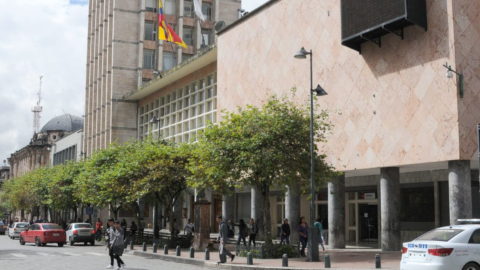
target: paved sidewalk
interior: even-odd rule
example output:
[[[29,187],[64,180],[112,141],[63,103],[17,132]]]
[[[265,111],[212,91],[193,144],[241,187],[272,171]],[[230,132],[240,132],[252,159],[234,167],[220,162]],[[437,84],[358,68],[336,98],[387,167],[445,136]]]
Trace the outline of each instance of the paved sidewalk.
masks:
[[[210,261],[204,261],[205,256],[205,252],[196,252],[193,260],[189,256],[189,250],[182,250],[180,257],[176,257],[174,248],[169,250],[168,255],[164,255],[163,248],[158,248],[157,253],[153,253],[152,246],[147,247],[147,252],[142,252],[142,246],[135,246],[133,254],[138,256],[200,266],[210,267],[222,269],[231,269],[240,270],[247,269],[251,270],[256,269],[267,269],[271,270],[278,269],[324,269],[324,255],[329,253],[331,264],[331,269],[375,269],[375,254],[380,254],[382,269],[398,270],[400,264],[401,252],[382,252],[377,250],[369,249],[364,250],[358,249],[327,250],[320,253],[321,258],[321,262],[306,262],[304,258],[293,258],[289,259],[289,267],[282,267],[282,259],[253,259],[253,265],[247,265],[246,257],[235,257],[234,261],[223,264],[218,264],[219,258],[218,251],[210,251]],[[234,246],[227,246],[230,251],[235,251]]]

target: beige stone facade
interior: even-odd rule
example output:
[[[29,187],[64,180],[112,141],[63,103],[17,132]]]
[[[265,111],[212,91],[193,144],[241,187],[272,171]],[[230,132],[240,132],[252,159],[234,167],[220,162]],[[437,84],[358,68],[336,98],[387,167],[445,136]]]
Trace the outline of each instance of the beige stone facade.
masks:
[[[137,120],[136,116],[138,107],[136,101],[124,100],[124,96],[132,93],[146,84],[158,74],[166,71],[197,53],[199,49],[215,42],[214,23],[222,20],[229,24],[236,20],[240,4],[239,0],[202,0],[202,8],[206,18],[205,22],[200,21],[193,13],[193,2],[188,0],[163,0],[163,9],[168,22],[176,32],[188,45],[187,49],[158,40],[158,0],[89,0],[89,15],[85,117],[85,136],[84,151],[89,155],[94,151],[105,147],[113,141],[123,142],[137,137]]]

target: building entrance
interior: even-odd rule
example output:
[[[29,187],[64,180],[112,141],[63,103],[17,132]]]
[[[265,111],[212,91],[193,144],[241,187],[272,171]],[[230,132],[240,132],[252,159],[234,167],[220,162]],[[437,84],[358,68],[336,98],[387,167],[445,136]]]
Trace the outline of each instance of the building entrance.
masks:
[[[378,205],[374,204],[358,204],[359,213],[358,218],[359,218],[358,222],[359,226],[359,241],[366,242],[378,242]]]
[[[378,200],[377,191],[372,188],[365,191],[346,192],[346,238],[347,242],[355,243],[364,242],[378,242]]]

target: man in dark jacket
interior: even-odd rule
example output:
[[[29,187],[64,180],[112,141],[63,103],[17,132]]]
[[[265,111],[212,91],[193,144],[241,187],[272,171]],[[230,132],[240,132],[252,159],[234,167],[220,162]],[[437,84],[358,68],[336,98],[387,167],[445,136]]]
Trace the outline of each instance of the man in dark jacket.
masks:
[[[289,244],[290,228],[290,226],[288,222],[288,219],[284,219],[284,223],[281,226],[281,237],[280,235],[281,240],[280,244],[283,244],[284,240],[285,240],[287,244]]]
[[[233,261],[235,256],[226,249],[226,245],[229,239],[228,235],[229,231],[228,226],[226,222],[222,220],[222,216],[218,215],[216,218],[217,223],[219,223],[219,236],[217,241],[220,243],[219,247],[219,251],[220,263],[226,263],[226,256],[228,256],[232,259],[230,260]]]

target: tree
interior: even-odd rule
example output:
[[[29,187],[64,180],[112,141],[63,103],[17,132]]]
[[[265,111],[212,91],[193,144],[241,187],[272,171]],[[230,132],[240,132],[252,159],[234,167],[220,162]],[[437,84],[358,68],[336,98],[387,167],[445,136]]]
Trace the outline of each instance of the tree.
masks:
[[[279,98],[274,95],[268,98],[262,107],[248,106],[244,109],[238,108],[238,113],[226,112],[221,123],[217,125],[210,123],[200,137],[194,161],[190,166],[193,176],[189,178],[189,186],[200,188],[211,187],[223,193],[227,187],[236,186],[253,186],[261,193],[263,199],[262,209],[264,229],[267,245],[271,244],[271,222],[269,198],[271,189],[275,188],[286,192],[286,186],[297,185],[303,192],[310,189],[310,108],[297,106],[294,102],[288,100],[286,96]],[[322,111],[314,115],[315,153],[315,181],[317,186],[333,176],[333,170],[325,161],[325,155],[318,153],[317,144],[326,143],[326,134],[330,129],[327,111]]]

